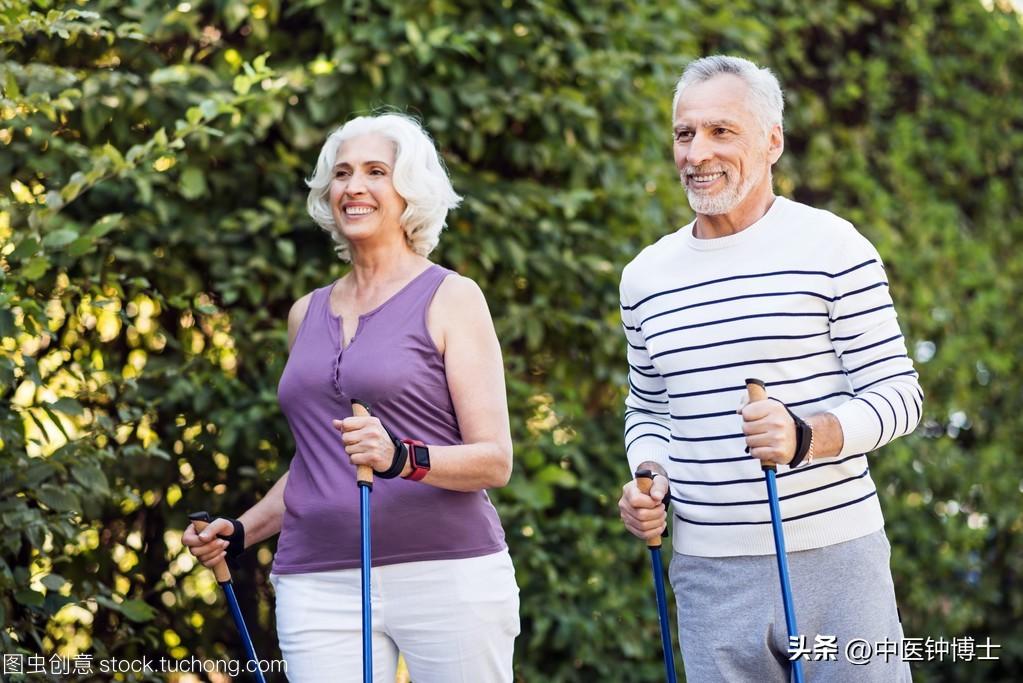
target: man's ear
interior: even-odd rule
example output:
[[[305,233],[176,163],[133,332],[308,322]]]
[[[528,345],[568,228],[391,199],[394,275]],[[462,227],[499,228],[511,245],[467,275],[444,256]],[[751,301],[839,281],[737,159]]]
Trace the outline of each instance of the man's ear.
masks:
[[[769,134],[769,147],[768,152],[771,165],[775,164],[781,156],[784,150],[784,133],[780,124],[776,124],[772,128]]]

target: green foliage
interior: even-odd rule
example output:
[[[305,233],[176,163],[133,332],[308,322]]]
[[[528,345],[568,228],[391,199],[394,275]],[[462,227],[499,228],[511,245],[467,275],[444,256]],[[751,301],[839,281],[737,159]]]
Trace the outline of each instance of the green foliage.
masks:
[[[1019,444],[1023,395],[1018,380],[1021,215],[1016,198],[1023,193],[1023,32],[1018,14],[977,2],[819,2],[741,0],[719,10],[716,3],[505,2],[499,3],[234,0],[182,4],[0,0],[0,441],[0,640],[4,651],[109,656],[237,656],[239,646],[208,572],[197,570],[178,542],[188,510],[238,513],[260,497],[287,467],[294,444],[277,406],[275,388],[286,358],[285,318],[293,300],[342,273],[327,238],[304,213],[304,183],[326,134],[352,115],[386,105],[420,115],[437,140],[465,203],[453,216],[435,258],[480,282],[488,297],[505,354],[517,460],[511,485],[495,492],[522,588],[523,633],[518,642],[516,670],[521,681],[658,680],[659,644],[645,549],[624,533],[614,504],[627,470],[620,442],[624,347],[618,328],[617,283],[621,269],[639,249],[689,219],[670,159],[670,94],[685,61],[708,52],[740,53],[775,69],[787,90],[787,150],[775,175],[779,191],[853,219],[881,250],[927,396],[923,426],[873,459],[893,546],[893,564],[907,635],[933,638],[972,635],[1001,644],[1000,661],[920,665],[917,680],[1009,680],[1023,664],[1023,645],[1016,636],[1023,613]],[[260,655],[275,656],[268,543],[238,571]]]

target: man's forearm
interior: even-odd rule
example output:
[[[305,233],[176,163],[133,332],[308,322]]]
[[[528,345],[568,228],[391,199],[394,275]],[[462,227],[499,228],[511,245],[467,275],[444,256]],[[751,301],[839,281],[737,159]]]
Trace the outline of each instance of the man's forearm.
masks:
[[[811,416],[806,420],[813,430],[813,455],[815,459],[835,456],[840,453],[844,444],[844,436],[841,424],[837,418],[831,412],[823,412]]]

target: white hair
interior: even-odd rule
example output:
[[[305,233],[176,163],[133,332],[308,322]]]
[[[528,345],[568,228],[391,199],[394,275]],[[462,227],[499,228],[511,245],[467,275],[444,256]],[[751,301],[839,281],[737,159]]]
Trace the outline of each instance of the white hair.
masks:
[[[750,91],[749,103],[752,110],[763,126],[765,132],[769,132],[775,125],[783,126],[784,99],[781,87],[773,72],[768,67],[761,68],[749,60],[737,57],[721,55],[715,55],[698,59],[688,64],[677,82],[672,107],[672,116],[674,116],[680,99],[685,89],[692,85],[700,83],[722,74],[731,74],[739,77],[747,83]]]
[[[351,257],[348,243],[335,222],[329,201],[329,190],[338,151],[343,142],[367,134],[378,134],[394,143],[396,157],[392,175],[394,188],[407,205],[399,220],[409,245],[415,253],[426,256],[436,247],[449,210],[458,206],[462,198],[454,191],[446,170],[433,142],[418,121],[404,114],[386,113],[379,115],[358,117],[350,120],[329,135],[320,152],[314,173],[306,182],[310,189],[307,199],[307,210],[315,222],[331,235],[336,244],[335,249],[342,260],[349,261]]]

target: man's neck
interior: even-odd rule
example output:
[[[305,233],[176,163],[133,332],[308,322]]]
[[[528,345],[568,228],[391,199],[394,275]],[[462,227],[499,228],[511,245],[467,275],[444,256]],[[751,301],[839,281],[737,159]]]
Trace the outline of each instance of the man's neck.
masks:
[[[698,239],[712,239],[729,236],[741,232],[761,219],[771,208],[776,198],[771,187],[767,185],[762,192],[755,192],[746,197],[737,207],[728,213],[713,215],[698,214],[693,230],[694,236]]]

